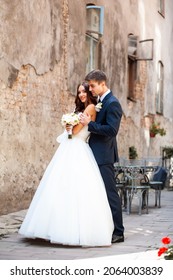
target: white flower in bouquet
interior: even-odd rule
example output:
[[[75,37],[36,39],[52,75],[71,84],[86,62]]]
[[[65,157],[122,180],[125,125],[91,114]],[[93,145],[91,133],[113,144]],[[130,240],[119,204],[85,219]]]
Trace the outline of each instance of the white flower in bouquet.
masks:
[[[71,139],[72,137],[72,130],[73,126],[77,125],[78,123],[79,125],[79,116],[75,113],[68,113],[66,114],[65,114],[62,116],[61,123],[63,126],[70,125],[71,127],[71,128],[68,132],[68,138]]]
[[[97,104],[95,107],[96,112],[99,112],[102,108],[102,103],[100,102],[98,103]]]

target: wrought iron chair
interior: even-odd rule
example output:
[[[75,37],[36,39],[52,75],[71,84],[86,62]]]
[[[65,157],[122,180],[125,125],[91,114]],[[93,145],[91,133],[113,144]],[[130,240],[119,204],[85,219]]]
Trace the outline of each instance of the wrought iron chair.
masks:
[[[138,201],[138,212],[140,216],[142,214],[142,210],[145,206],[145,210],[148,215],[148,198],[150,186],[146,184],[145,185],[141,184],[141,180],[143,180],[145,173],[145,169],[140,167],[141,166],[128,166],[130,167],[126,167],[126,176],[128,177],[130,184],[126,185],[127,203],[127,214],[130,214],[131,212],[132,201],[134,197],[137,197]],[[145,192],[145,197],[144,195]]]
[[[155,170],[152,178],[150,179],[148,175],[146,173],[144,179],[141,183],[143,184],[141,185],[148,185],[152,188],[151,189],[155,190],[155,206],[159,205],[158,206],[160,209],[161,205],[161,190],[163,190],[164,189],[167,178],[167,172],[166,168],[158,166],[157,166]]]
[[[120,169],[122,168],[118,169],[115,169],[115,173],[116,187],[118,190],[118,191],[121,201],[122,206],[125,210],[127,207],[127,202],[126,191],[127,179],[125,175],[124,169]]]

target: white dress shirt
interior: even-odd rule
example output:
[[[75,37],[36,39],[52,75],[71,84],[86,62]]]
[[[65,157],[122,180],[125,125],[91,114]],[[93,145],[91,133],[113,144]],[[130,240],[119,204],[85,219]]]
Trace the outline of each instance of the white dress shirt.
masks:
[[[103,99],[107,96],[106,95],[110,93],[110,89],[109,89],[101,96],[99,97],[101,98],[99,98],[102,103]]]

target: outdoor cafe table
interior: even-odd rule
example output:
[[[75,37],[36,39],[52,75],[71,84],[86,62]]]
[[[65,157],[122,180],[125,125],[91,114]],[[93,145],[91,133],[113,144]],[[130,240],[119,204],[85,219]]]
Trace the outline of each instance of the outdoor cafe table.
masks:
[[[155,166],[135,165],[124,165],[122,166],[118,165],[116,166],[115,167],[115,173],[117,178],[120,173],[124,174],[123,175],[123,177],[122,182],[120,179],[118,185],[116,186],[120,189],[121,199],[122,201],[122,196],[125,195],[126,202],[125,202],[127,209],[127,214],[131,214],[131,207],[134,196],[138,198],[139,205],[138,203],[139,215],[143,214],[142,213],[142,209],[145,205],[146,213],[148,213],[148,197],[149,193],[150,185],[145,183],[145,177],[146,173],[154,171],[156,167]],[[142,182],[143,180],[143,184],[138,182]]]

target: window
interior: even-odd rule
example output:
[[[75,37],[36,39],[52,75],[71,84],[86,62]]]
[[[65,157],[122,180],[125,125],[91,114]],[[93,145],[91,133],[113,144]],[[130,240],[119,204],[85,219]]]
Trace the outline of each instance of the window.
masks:
[[[128,37],[128,56],[132,59],[136,59],[137,57],[137,36],[130,34]]]
[[[165,16],[165,0],[158,0],[158,4],[159,6],[158,11],[164,18]]]
[[[128,37],[128,94],[127,98],[132,101],[135,101],[135,93],[134,95],[135,89],[135,85],[137,73],[137,37],[138,36],[130,35]]]
[[[161,114],[163,114],[163,90],[164,74],[164,67],[161,61],[159,61],[158,66],[158,77],[157,81],[156,98],[156,113]]]
[[[104,8],[100,6],[98,6],[90,5],[86,7],[87,9],[87,21],[86,42],[86,71],[87,73],[93,70],[94,69],[100,68],[101,48],[101,38],[103,34],[103,26]]]
[[[135,93],[134,95],[135,89],[136,74],[137,72],[137,63],[136,61],[129,58],[128,59],[128,99],[132,101],[135,101]]]
[[[137,77],[137,62],[140,61],[146,61],[153,60],[153,39],[147,39],[138,41],[138,37],[132,34],[129,34],[128,39],[128,94],[127,98],[132,101],[135,101],[135,88]]]

